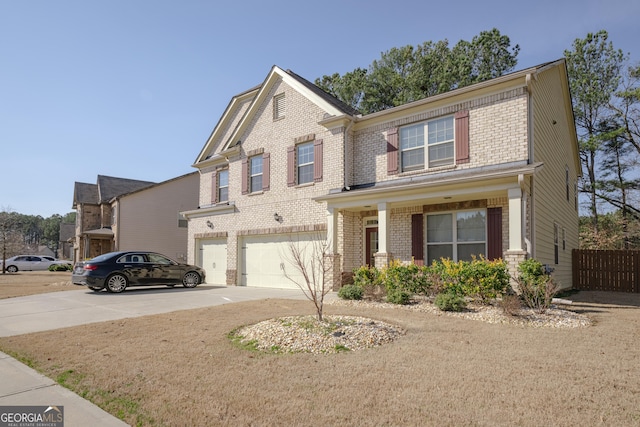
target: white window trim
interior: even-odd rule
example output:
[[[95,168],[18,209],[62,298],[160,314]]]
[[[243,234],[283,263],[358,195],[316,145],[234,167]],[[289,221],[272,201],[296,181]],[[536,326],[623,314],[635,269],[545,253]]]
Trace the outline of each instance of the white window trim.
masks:
[[[484,211],[485,216],[484,233],[484,241],[480,241],[462,242],[462,244],[484,243],[484,256],[486,256],[488,247],[488,233],[487,208],[477,208],[475,209],[469,209],[432,212],[425,214],[424,238],[426,247],[425,260],[430,259],[429,252],[429,246],[436,245],[452,245],[452,260],[456,262],[459,261],[458,256],[458,244],[461,244],[457,240],[457,232],[458,234],[456,218],[458,213]],[[428,240],[428,217],[431,215],[442,215],[445,214],[449,214],[454,216],[452,224],[452,235],[453,241],[449,242],[434,242],[430,243]]]
[[[455,117],[452,115],[447,115],[400,127],[398,138],[399,152],[399,168],[401,173],[406,172],[410,172],[420,170],[430,170],[455,165]],[[428,140],[429,124],[445,118],[452,120],[453,134],[453,138],[450,140],[442,141],[429,145]],[[453,155],[450,163],[435,165],[430,167],[429,148],[445,144],[452,144],[453,148]],[[402,129],[417,126],[419,125],[424,126],[423,138],[422,145],[405,149],[402,148]],[[421,166],[413,166],[406,169],[403,163],[403,154],[417,149],[422,149],[424,158]]]

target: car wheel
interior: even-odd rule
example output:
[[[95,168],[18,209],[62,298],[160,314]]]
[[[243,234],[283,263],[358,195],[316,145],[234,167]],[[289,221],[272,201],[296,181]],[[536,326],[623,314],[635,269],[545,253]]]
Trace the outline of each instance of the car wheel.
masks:
[[[13,266],[8,266],[6,269],[7,272],[12,273],[16,273],[18,270],[17,266],[15,266],[11,265]]]
[[[107,279],[106,286],[107,290],[112,293],[119,293],[125,290],[127,286],[127,279],[124,275],[120,274],[114,274]]]
[[[101,287],[97,287],[89,286],[89,290],[90,289],[93,291],[98,292],[102,291],[103,288]]]
[[[200,275],[196,272],[190,271],[185,274],[183,278],[183,286],[186,288],[191,288],[195,287],[199,284],[200,284],[201,279]]]

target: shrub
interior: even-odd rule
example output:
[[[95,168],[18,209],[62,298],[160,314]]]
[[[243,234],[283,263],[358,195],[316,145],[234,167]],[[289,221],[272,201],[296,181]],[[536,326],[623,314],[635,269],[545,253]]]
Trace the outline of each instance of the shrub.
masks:
[[[428,267],[420,266],[412,262],[408,264],[403,264],[398,260],[394,260],[380,272],[380,280],[388,293],[397,289],[405,291],[411,294],[426,294],[429,287],[428,276]]]
[[[386,296],[387,301],[394,304],[405,305],[409,303],[411,299],[412,295],[410,292],[401,289],[397,289],[388,290],[387,293],[387,298]]]
[[[486,303],[504,294],[510,290],[509,279],[506,263],[500,259],[491,261],[481,258],[475,258],[471,261],[462,261],[454,262],[448,258],[440,261],[434,261],[430,267],[430,279],[435,294],[448,293],[474,298]]]
[[[540,313],[544,313],[550,306],[553,298],[558,291],[558,286],[549,274],[546,273],[542,264],[537,260],[530,258],[519,264],[518,269],[519,274],[516,279],[521,297],[526,305]]]
[[[519,312],[522,307],[522,300],[519,295],[511,294],[506,294],[508,295],[503,295],[501,299],[499,300],[498,305],[503,311],[507,315],[512,316],[516,316]]]
[[[465,279],[464,289],[466,295],[471,297],[478,298],[481,302],[485,303],[505,294],[510,290],[509,279],[506,263],[501,260],[495,260],[489,261],[481,257],[480,259],[474,258],[471,262],[466,264],[462,269],[467,270],[464,275]]]
[[[464,310],[466,307],[466,302],[463,297],[452,292],[445,292],[437,295],[434,301],[434,303],[440,310],[445,311],[453,311],[458,312]]]
[[[347,300],[361,300],[363,296],[363,288],[357,285],[346,285],[339,289],[338,293],[338,297]]]
[[[50,271],[72,271],[73,269],[72,265],[68,264],[53,264],[48,267],[49,272]]]

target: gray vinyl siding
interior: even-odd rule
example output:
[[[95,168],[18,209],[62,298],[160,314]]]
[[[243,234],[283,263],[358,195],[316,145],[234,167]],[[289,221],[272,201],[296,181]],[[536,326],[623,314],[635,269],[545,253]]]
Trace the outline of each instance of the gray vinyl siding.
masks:
[[[575,205],[575,184],[579,171],[575,159],[577,159],[576,147],[571,138],[572,116],[567,114],[561,76],[562,67],[555,67],[539,74],[533,84],[532,108],[534,117],[533,138],[533,160],[545,163],[542,169],[534,178],[533,193],[534,237],[535,245],[533,257],[555,269],[554,276],[563,288],[570,287],[572,274],[571,265],[571,250],[578,247],[578,212]],[[558,225],[559,233],[558,264],[554,258],[554,223]],[[569,201],[566,196],[565,177],[567,166],[569,170]],[[563,250],[562,233],[563,228],[566,232],[566,245]]]

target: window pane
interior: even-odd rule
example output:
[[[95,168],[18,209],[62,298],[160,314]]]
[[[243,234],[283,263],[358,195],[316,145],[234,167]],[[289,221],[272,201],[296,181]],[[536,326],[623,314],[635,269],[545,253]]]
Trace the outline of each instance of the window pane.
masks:
[[[424,146],[424,124],[414,125],[415,126],[405,127],[401,128],[400,133],[400,146],[401,150],[405,150],[411,148],[421,147]]]
[[[432,146],[429,146],[429,167],[434,167],[452,164],[454,163],[454,145],[452,141],[448,143],[444,143]]]
[[[224,202],[228,201],[228,170],[218,172],[218,178],[217,176],[218,184],[218,202]]]
[[[436,214],[427,216],[427,242],[453,242],[452,214]]]
[[[314,157],[314,150],[313,143],[305,143],[297,146],[298,177],[297,183],[301,184],[313,182],[314,165],[313,167]]]
[[[470,212],[461,212],[457,213],[457,242],[481,242],[485,241],[486,219],[486,215],[485,211],[474,211]]]
[[[257,192],[262,191],[262,175],[258,175],[256,176],[252,176],[251,179],[251,187],[250,191],[253,192]]]
[[[302,184],[312,182],[313,180],[313,164],[309,165],[299,167],[298,172],[299,172],[298,177],[298,184]]]
[[[432,144],[446,141],[453,140],[454,136],[453,125],[454,121],[452,116],[439,119],[428,122],[428,144]]]
[[[458,261],[472,261],[474,255],[477,259],[481,255],[485,255],[485,243],[475,243],[473,244],[458,244],[457,249],[457,255]]]
[[[220,202],[224,202],[228,201],[228,187],[222,187],[219,189],[218,200]]]
[[[440,261],[441,258],[449,259],[453,259],[453,247],[450,243],[449,245],[428,245],[427,251],[428,251],[427,261],[429,265],[434,261]]]
[[[298,164],[299,166],[311,163],[313,163],[314,159],[313,144],[311,143],[302,144],[298,145],[297,150],[298,150],[297,154]]]
[[[419,169],[423,168],[424,164],[424,148],[419,148],[402,152],[401,163],[402,161],[402,170]]]
[[[218,183],[219,187],[227,187],[228,185],[228,170],[226,170],[218,172]]]
[[[251,175],[263,174],[262,173],[263,160],[262,156],[251,157]]]

